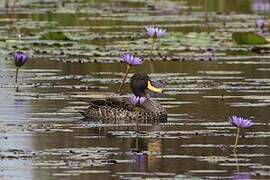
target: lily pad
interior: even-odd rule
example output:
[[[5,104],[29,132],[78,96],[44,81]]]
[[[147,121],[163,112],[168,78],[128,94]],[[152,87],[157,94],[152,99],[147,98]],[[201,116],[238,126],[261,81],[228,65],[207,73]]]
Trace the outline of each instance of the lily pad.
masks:
[[[42,40],[57,40],[64,41],[71,40],[63,33],[65,32],[57,31],[55,32],[49,32],[41,36],[43,37],[39,38]]]
[[[262,36],[253,32],[234,32],[232,35],[232,39],[236,41],[239,44],[245,44],[256,45],[260,45],[267,44],[267,43],[266,39]]]

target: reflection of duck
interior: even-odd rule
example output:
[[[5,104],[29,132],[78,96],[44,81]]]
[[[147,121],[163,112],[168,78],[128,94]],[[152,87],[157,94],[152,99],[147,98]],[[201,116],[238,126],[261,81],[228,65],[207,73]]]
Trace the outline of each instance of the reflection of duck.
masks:
[[[142,153],[132,152],[131,157],[132,163],[131,165],[132,171],[143,172],[145,172],[147,169],[147,159],[148,157],[146,153]]]
[[[98,120],[103,122],[101,123],[126,123],[131,122],[138,119],[140,123],[166,122],[167,118],[167,113],[165,108],[157,102],[147,98],[141,108],[138,108],[132,105],[129,98],[125,97],[111,97],[106,99],[98,99],[90,101],[90,105],[86,111],[82,113],[86,120]],[[152,86],[150,79],[147,74],[141,73],[135,73],[131,78],[130,87],[135,96],[140,97],[146,97],[146,89],[150,90],[154,92],[162,92],[162,90]]]
[[[132,139],[132,144],[131,144],[133,151],[131,153],[131,157],[132,163],[130,165],[131,171],[134,171],[145,172],[147,168],[147,161],[148,157],[147,153],[143,152],[143,151],[147,150],[147,141],[146,143],[145,139],[140,139],[137,137],[134,142]]]

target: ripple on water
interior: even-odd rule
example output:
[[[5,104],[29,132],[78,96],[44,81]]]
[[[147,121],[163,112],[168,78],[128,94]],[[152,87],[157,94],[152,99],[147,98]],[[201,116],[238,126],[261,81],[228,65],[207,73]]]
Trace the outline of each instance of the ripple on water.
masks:
[[[258,16],[250,13],[244,6],[228,6],[231,13],[226,14],[219,1],[208,3],[212,13],[204,12],[204,3],[187,1],[128,1],[124,3],[119,1],[76,1],[65,1],[65,6],[50,0],[31,1],[23,0],[16,4],[16,20],[5,6],[4,1],[0,2],[1,39],[0,76],[1,102],[0,139],[4,144],[0,152],[1,158],[1,172],[8,177],[16,179],[20,171],[30,172],[26,179],[50,175],[60,179],[72,176],[92,177],[91,174],[96,174],[102,178],[145,178],[208,179],[233,178],[237,168],[243,166],[245,170],[250,171],[253,178],[269,176],[269,156],[267,110],[270,103],[270,81],[267,73],[269,69],[269,49],[268,45],[261,47],[239,46],[231,41],[231,34],[236,28],[240,31],[254,31],[254,23]],[[135,124],[103,124],[79,121],[80,117],[77,111],[87,107],[87,100],[94,98],[105,98],[111,95],[122,79],[124,67],[120,62],[119,54],[127,51],[142,56],[146,60],[143,66],[132,68],[132,72],[156,72],[149,74],[153,80],[166,81],[165,97],[154,98],[166,107],[169,113],[168,122],[155,126],[151,124],[140,124],[140,134],[135,132]],[[236,129],[225,120],[231,113],[245,116],[257,120],[252,130],[245,130],[244,138],[240,139],[237,160],[231,153]],[[158,41],[153,51],[152,69],[148,64],[149,43],[142,28],[150,24],[154,24],[167,30],[168,34]],[[16,86],[14,82],[15,69],[10,54],[15,49],[21,49],[31,54],[31,59],[19,72],[19,92],[15,92]],[[145,161],[132,159],[131,148],[136,137],[144,150],[138,155],[146,154]],[[28,145],[35,150],[29,152],[23,149],[8,151],[2,149],[19,143]],[[66,38],[66,42],[45,36],[57,31],[61,32]],[[206,14],[211,20],[204,27]],[[13,31],[13,26],[22,33],[19,39],[17,31]],[[26,143],[21,139],[25,136],[30,139]],[[141,164],[136,169],[133,164]],[[250,1],[250,8],[255,3]],[[190,165],[186,170],[184,165]],[[240,3],[236,1],[227,3]],[[254,52],[255,47],[259,52]],[[219,7],[218,13],[215,7]]]

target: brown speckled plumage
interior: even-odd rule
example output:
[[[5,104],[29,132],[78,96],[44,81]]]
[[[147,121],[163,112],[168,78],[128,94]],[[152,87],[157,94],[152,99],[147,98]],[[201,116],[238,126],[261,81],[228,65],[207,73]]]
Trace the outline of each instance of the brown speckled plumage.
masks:
[[[92,100],[89,104],[89,107],[82,113],[85,120],[94,121],[99,121],[103,123],[112,123],[116,124],[123,123],[134,123],[137,118],[140,123],[152,123],[167,122],[167,113],[166,109],[157,102],[149,99],[147,99],[142,107],[136,107],[131,104],[129,98],[123,97],[111,97],[113,98]]]
[[[112,123],[118,124],[123,123],[133,123],[138,120],[139,123],[152,123],[167,122],[167,112],[165,108],[156,101],[146,98],[145,102],[141,105],[139,107],[131,104],[130,98],[124,97],[111,97],[106,99],[101,99],[91,100],[89,103],[89,107],[83,112],[81,112],[85,120],[98,121],[106,124],[107,123],[111,124]],[[136,97],[146,97],[145,89],[151,90],[155,92],[162,92],[162,90],[157,88],[153,87],[149,78],[147,74],[143,73],[136,73],[131,77],[131,81],[130,86],[132,91]]]

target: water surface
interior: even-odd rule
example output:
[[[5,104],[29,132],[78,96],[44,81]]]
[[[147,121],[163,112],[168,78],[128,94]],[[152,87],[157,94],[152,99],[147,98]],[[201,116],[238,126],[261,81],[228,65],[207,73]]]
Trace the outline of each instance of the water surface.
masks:
[[[0,140],[1,144],[0,153],[0,177],[7,179],[88,179],[92,178],[105,179],[128,179],[136,177],[144,178],[213,179],[264,179],[269,178],[270,158],[269,147],[270,63],[269,48],[267,44],[261,52],[261,47],[238,46],[231,40],[230,35],[232,31],[256,31],[254,23],[259,16],[269,17],[269,11],[261,6],[270,2],[257,0],[215,1],[133,1],[93,1],[87,0],[67,1],[63,4],[47,0],[38,0],[34,1],[20,0],[15,9],[5,7],[5,2],[0,2],[0,77]],[[133,68],[132,72],[148,72],[153,80],[166,82],[165,93],[156,98],[169,112],[168,122],[157,125],[141,124],[141,134],[137,135],[133,124],[112,125],[83,122],[78,111],[87,107],[87,101],[93,98],[108,97],[118,89],[125,67],[120,61],[119,54],[129,51],[146,58],[143,66]],[[229,124],[228,119],[229,115],[237,115],[252,119],[256,123],[253,127],[243,132],[237,154],[232,153],[236,129]],[[149,42],[142,28],[148,25],[155,25],[167,29],[168,34],[159,41],[154,51],[154,61],[148,61]],[[31,55],[31,59],[20,71],[18,92],[14,80],[15,70],[11,54],[16,50],[23,50]],[[127,84],[124,90],[126,94],[131,95]]]

